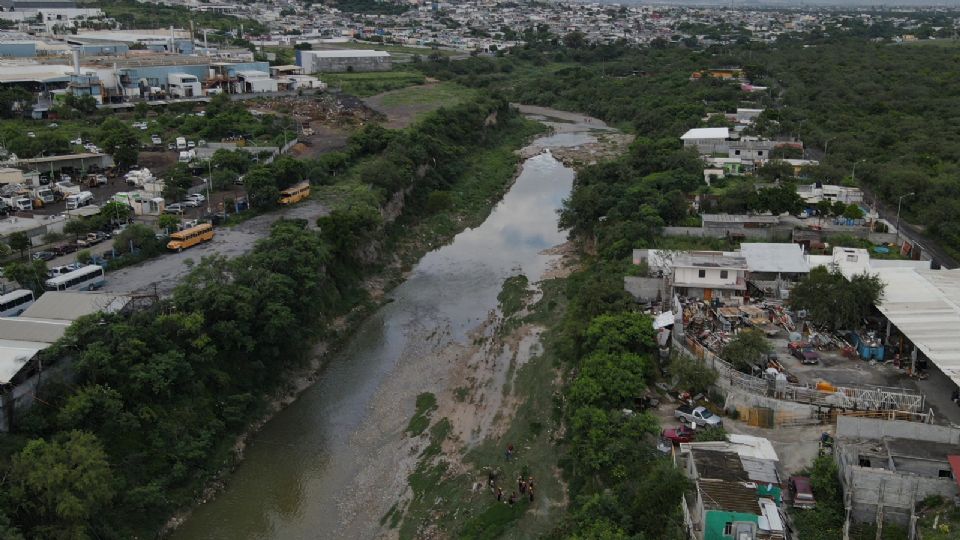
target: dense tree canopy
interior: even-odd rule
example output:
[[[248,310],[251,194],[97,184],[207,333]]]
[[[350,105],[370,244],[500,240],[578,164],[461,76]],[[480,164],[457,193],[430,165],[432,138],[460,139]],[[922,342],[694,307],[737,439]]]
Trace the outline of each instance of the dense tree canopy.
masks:
[[[869,315],[874,305],[882,300],[884,288],[883,282],[877,276],[864,273],[852,276],[849,280],[837,270],[830,271],[823,267],[818,267],[811,270],[810,274],[796,285],[790,295],[790,307],[795,310],[806,310],[809,318],[817,324],[833,331],[846,329],[851,330],[859,328],[864,317]]]

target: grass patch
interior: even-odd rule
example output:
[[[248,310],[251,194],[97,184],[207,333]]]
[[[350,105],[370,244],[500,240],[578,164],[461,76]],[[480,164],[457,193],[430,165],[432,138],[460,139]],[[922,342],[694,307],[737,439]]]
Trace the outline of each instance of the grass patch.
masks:
[[[498,302],[504,317],[511,317],[521,310],[532,293],[529,289],[529,280],[525,275],[521,275],[511,276],[504,281],[501,291],[498,295]]]
[[[331,87],[339,87],[343,92],[360,97],[367,97],[393,90],[424,84],[426,78],[422,73],[403,71],[393,71],[389,72],[337,73],[318,74],[318,76]]]
[[[426,530],[451,538],[487,539],[508,536],[514,538],[540,537],[554,530],[565,499],[565,487],[557,474],[558,442],[555,437],[562,420],[555,401],[558,383],[550,331],[546,333],[544,353],[531,359],[517,370],[513,386],[521,403],[503,438],[485,440],[465,454],[463,461],[472,471],[447,477],[447,464],[435,458],[439,450],[438,434],[431,428],[431,445],[421,455],[421,461],[409,481],[415,495],[404,515],[399,538],[417,538]],[[543,284],[544,297],[533,306],[528,320],[536,320],[549,328],[558,325],[566,309],[565,280],[552,280]],[[523,496],[512,506],[498,501],[487,485],[488,471],[495,471],[505,500],[517,489],[517,476],[533,477],[535,482],[535,502]],[[514,460],[506,461],[504,451],[508,443],[515,446]],[[471,489],[478,483],[484,484],[477,490]]]
[[[391,107],[419,105],[430,105],[438,107],[455,105],[467,100],[476,96],[476,90],[462,86],[455,83],[444,82],[426,86],[410,86],[385,94],[381,99],[382,106]]]
[[[437,407],[437,403],[436,396],[431,393],[420,393],[416,399],[416,409],[414,414],[408,424],[406,431],[412,436],[417,436],[424,432],[429,425],[430,416]]]
[[[462,386],[455,389],[454,394],[454,398],[456,401],[461,403],[466,401],[467,396],[468,397],[470,390],[468,387]]]

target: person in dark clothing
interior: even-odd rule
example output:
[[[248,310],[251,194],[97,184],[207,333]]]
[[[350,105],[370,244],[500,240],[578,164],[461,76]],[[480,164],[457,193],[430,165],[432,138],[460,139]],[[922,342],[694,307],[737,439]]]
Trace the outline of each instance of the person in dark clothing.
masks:
[[[527,485],[523,478],[521,476],[518,480],[518,488],[519,492],[521,495],[525,494],[527,486]]]
[[[497,488],[496,494],[497,500],[498,502],[502,501],[503,493],[502,488]]]
[[[512,492],[508,502],[511,506],[517,502],[517,494],[516,492]]]
[[[532,503],[534,500],[534,491],[532,487],[530,487],[529,492],[529,501]]]

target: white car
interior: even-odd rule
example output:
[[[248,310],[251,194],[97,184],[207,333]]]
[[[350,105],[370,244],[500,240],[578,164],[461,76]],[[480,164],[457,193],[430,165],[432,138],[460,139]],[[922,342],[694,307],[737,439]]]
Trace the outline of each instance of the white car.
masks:
[[[188,141],[187,145],[188,147],[188,149],[193,149],[196,147],[196,143],[193,141]]]
[[[187,200],[193,200],[199,202],[197,203],[202,203],[206,201],[206,199],[204,195],[199,193],[193,193],[195,194],[191,194],[186,197]]]
[[[185,200],[180,202],[179,204],[184,207],[188,207],[195,208],[200,206],[201,204],[200,202],[194,199],[189,199],[189,198]]]
[[[35,132],[29,131],[25,135],[29,138],[35,138],[36,136]]]
[[[71,144],[76,145],[83,145],[84,143],[82,139],[82,138],[79,137],[75,139],[70,141]]]
[[[151,137],[151,140],[152,144],[157,145],[161,145],[162,143],[162,139],[158,136],[155,135]]]

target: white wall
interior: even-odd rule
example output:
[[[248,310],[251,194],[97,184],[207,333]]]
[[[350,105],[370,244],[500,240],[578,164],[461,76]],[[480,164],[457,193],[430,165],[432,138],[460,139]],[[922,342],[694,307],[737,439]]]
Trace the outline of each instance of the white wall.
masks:
[[[705,287],[710,288],[734,288],[737,284],[738,277],[743,281],[744,275],[742,270],[726,270],[714,268],[687,268],[681,267],[674,270],[674,283],[679,284]],[[698,277],[701,271],[705,272],[705,278]],[[726,278],[721,277],[722,270],[728,274]]]

